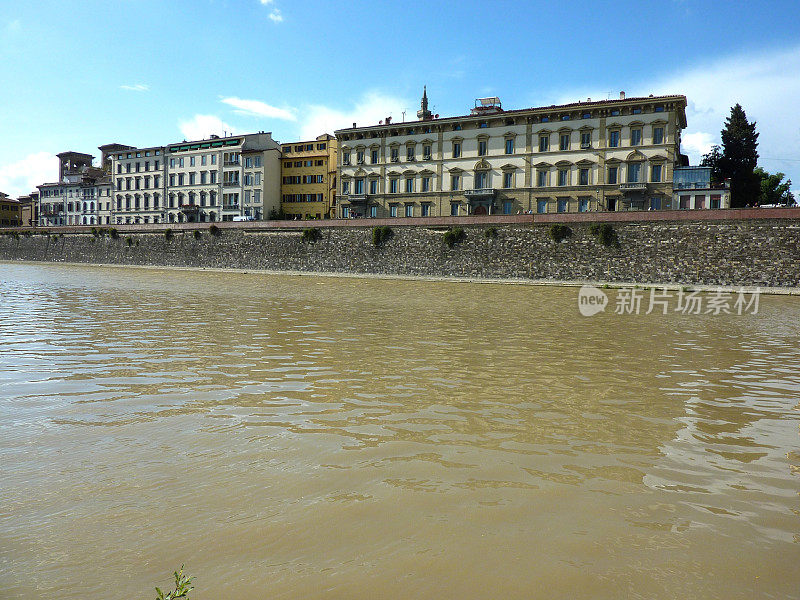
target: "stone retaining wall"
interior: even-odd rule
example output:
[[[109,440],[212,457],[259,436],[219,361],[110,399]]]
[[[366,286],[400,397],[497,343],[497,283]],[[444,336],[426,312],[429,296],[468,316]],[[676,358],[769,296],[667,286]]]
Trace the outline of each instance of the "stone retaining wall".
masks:
[[[131,265],[226,268],[259,270],[533,280],[602,281],[613,283],[666,283],[686,285],[713,285],[777,287],[800,287],[800,219],[705,221],[661,221],[612,224],[620,245],[608,248],[600,243],[588,223],[568,223],[572,235],[558,244],[551,239],[551,225],[514,222],[465,225],[465,239],[450,249],[443,241],[446,224],[392,226],[393,236],[380,247],[373,246],[371,227],[339,225],[320,229],[319,241],[303,241],[301,230],[294,228],[220,228],[217,235],[210,235],[207,223],[200,229],[199,239],[191,228],[174,232],[169,240],[163,231],[120,232],[118,238],[81,233],[0,235],[0,260],[14,260]]]

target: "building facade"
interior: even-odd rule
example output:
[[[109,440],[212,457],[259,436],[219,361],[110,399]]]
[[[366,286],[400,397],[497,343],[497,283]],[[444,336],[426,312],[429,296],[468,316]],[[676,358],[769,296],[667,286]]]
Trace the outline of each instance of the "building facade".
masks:
[[[272,138],[270,133],[259,133],[225,137],[212,136],[210,139],[148,148],[130,148],[110,154],[110,166],[114,182],[113,222],[117,224],[142,223],[165,223],[230,221],[237,217],[258,220],[266,218],[272,210],[278,210],[280,199],[280,146]]]
[[[282,144],[281,183],[281,210],[287,218],[318,219],[335,217],[336,189],[336,176],[338,149],[338,143],[335,137],[329,134],[324,134],[313,140]]]
[[[74,225],[92,225],[110,222],[111,184],[109,175],[104,169],[92,167],[93,155],[69,151],[58,154],[59,164],[59,178],[57,182],[38,185],[38,224],[45,226]]]
[[[730,189],[728,184],[712,188],[711,181],[711,167],[695,166],[675,167],[673,179],[673,207],[679,209],[713,209],[730,208]]]
[[[673,208],[672,172],[681,161],[680,136],[685,124],[686,97],[679,95],[633,98],[584,102],[519,110],[504,110],[498,98],[479,99],[469,115],[442,119],[430,112],[425,90],[416,122],[393,123],[390,117],[375,126],[349,128],[335,131],[339,146],[338,218],[363,217],[425,216],[534,213],[664,209]]]
[[[0,227],[15,227],[23,225],[23,218],[20,201],[10,198],[8,194],[0,192]]]

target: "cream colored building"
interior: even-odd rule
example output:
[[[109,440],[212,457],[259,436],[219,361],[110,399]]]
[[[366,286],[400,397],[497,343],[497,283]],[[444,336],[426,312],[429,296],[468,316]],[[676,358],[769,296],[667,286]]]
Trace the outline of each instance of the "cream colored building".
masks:
[[[378,125],[343,129],[335,132],[339,143],[339,193],[338,218],[361,216],[372,217],[466,215],[501,213],[663,209],[672,208],[672,170],[680,161],[680,134],[685,125],[686,98],[680,95],[658,96],[592,101],[519,110],[504,110],[498,98],[479,99],[469,115],[442,119],[428,111],[427,95],[424,91],[417,122],[393,123],[389,117]]]
[[[111,182],[108,174],[103,168],[92,167],[93,155],[69,151],[58,154],[59,164],[59,177],[57,182],[47,183],[37,186],[39,193],[38,224],[44,226],[75,225],[94,225],[109,222],[110,214],[107,209],[111,202]]]
[[[213,136],[209,139],[147,148],[130,148],[110,154],[110,166],[114,183],[113,222],[117,224],[203,222],[230,221],[237,217],[258,220],[267,218],[270,212],[278,209],[280,200],[280,147],[266,131],[258,133],[223,137]]]
[[[338,146],[336,138],[329,134],[324,134],[313,140],[282,144],[281,189],[281,209],[288,218],[319,219],[335,217],[336,185],[336,177]]]

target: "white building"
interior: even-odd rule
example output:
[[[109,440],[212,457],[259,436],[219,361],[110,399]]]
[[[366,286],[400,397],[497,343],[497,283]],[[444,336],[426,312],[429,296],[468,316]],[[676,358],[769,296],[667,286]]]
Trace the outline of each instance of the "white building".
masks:
[[[108,207],[111,201],[111,183],[106,171],[92,166],[93,155],[69,151],[58,154],[59,162],[59,178],[57,182],[38,185],[39,195],[38,223],[45,226],[64,225],[93,225],[102,223],[101,219],[108,223],[109,216]]]
[[[209,139],[147,148],[131,148],[110,154],[110,161],[114,186],[113,219],[115,224],[231,221],[236,216],[248,216],[258,220],[264,219],[272,209],[278,210],[280,202],[280,145],[272,139],[270,133],[259,133],[225,137],[213,136]]]
[[[672,171],[679,161],[680,133],[686,125],[685,112],[686,98],[680,95],[619,99],[505,111],[497,98],[480,99],[468,115],[441,119],[429,111],[426,92],[415,122],[395,123],[389,118],[374,126],[348,128],[335,132],[340,144],[338,217],[366,216],[371,217],[459,215],[530,212],[578,212],[594,210],[672,209]]]

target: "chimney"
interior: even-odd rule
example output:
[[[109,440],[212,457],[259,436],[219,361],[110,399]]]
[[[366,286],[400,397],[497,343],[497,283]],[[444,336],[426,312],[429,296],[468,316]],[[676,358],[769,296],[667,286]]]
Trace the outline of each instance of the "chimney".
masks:
[[[620,100],[624,100],[625,98],[625,93],[624,91],[620,91]]]
[[[353,121],[352,128],[356,128],[357,125],[355,121],[354,123]]]
[[[385,120],[385,122],[388,126],[391,122],[392,116],[387,116]]]

